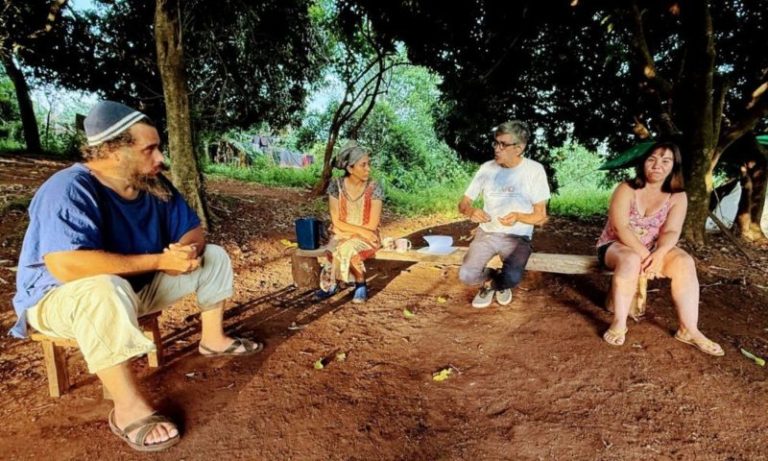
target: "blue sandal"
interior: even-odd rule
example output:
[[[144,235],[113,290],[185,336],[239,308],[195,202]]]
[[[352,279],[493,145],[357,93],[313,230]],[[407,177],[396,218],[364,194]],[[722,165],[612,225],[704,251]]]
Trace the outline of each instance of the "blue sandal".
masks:
[[[368,300],[367,286],[366,282],[356,282],[355,287],[354,293],[352,301],[353,303],[360,304],[364,303]]]
[[[338,284],[333,284],[328,290],[318,289],[314,294],[315,299],[319,301],[326,300],[333,296],[339,292],[339,288]]]

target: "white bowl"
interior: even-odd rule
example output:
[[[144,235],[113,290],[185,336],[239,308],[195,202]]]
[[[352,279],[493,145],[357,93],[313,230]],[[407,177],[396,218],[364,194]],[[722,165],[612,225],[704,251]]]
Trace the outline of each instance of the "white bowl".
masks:
[[[430,248],[448,248],[452,246],[453,240],[452,236],[442,235],[427,235],[423,237],[427,242]]]

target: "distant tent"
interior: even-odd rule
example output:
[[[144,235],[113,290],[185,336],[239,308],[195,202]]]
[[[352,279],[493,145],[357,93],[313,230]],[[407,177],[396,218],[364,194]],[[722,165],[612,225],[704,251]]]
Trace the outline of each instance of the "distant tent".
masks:
[[[727,226],[731,226],[735,219],[742,190],[741,185],[737,183],[733,190],[726,196],[720,198],[718,204],[713,213]],[[759,224],[764,234],[768,236],[768,197],[766,197],[766,201],[761,219]],[[768,146],[768,133],[756,136],[758,143],[764,146]],[[715,223],[709,218],[706,224],[707,230],[714,231],[718,229]]]
[[[287,149],[281,149],[279,152],[279,165],[282,167],[288,167],[301,168],[305,166],[303,159],[303,154],[299,152],[293,152]]]

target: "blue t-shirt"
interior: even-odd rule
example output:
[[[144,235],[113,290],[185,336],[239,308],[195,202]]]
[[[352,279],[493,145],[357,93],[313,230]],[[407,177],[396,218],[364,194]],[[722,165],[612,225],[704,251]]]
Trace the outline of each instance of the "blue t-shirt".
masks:
[[[111,189],[101,184],[85,165],[79,163],[56,173],[44,183],[36,193],[29,207],[30,222],[22,245],[17,274],[17,292],[12,302],[19,319],[10,332],[14,337],[26,337],[27,326],[25,311],[38,303],[48,291],[63,284],[47,270],[43,258],[48,253],[83,249],[98,250],[127,255],[160,253],[171,243],[177,242],[184,234],[200,225],[199,218],[169,181],[162,177],[173,194],[167,203],[142,190],[136,199],[126,200]],[[126,277],[137,292],[152,280],[154,272]]]

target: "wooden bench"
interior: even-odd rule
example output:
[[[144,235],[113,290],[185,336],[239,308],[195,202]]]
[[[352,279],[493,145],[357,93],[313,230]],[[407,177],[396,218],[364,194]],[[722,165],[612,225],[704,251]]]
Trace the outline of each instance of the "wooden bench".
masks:
[[[77,342],[71,339],[52,337],[39,333],[33,333],[29,335],[32,340],[41,344],[48,383],[50,397],[58,398],[70,388],[70,384],[66,358],[65,348],[78,348]],[[149,366],[154,368],[162,366],[162,343],[158,323],[159,311],[139,318],[139,325],[145,336],[155,343],[156,351],[149,353],[147,357]],[[105,388],[105,398],[109,398]]]
[[[533,271],[566,274],[612,274],[600,267],[596,256],[586,255],[543,253],[532,253],[526,265],[526,271]],[[315,250],[305,250],[297,248],[292,257],[292,274],[295,285],[301,288],[315,288],[319,286],[320,265],[317,259],[325,256],[326,250],[323,246]],[[415,249],[404,252],[380,249],[373,259],[403,261],[419,263],[425,262],[448,265],[461,265],[468,249],[467,247],[457,247],[455,251],[446,255],[438,255],[423,253]],[[644,315],[646,302],[647,280],[642,276],[638,282],[638,289],[630,310],[630,314],[636,321]],[[500,268],[502,264],[500,258],[495,257],[490,261],[489,266],[495,268]],[[612,297],[609,292],[606,305],[607,309],[613,312]]]

